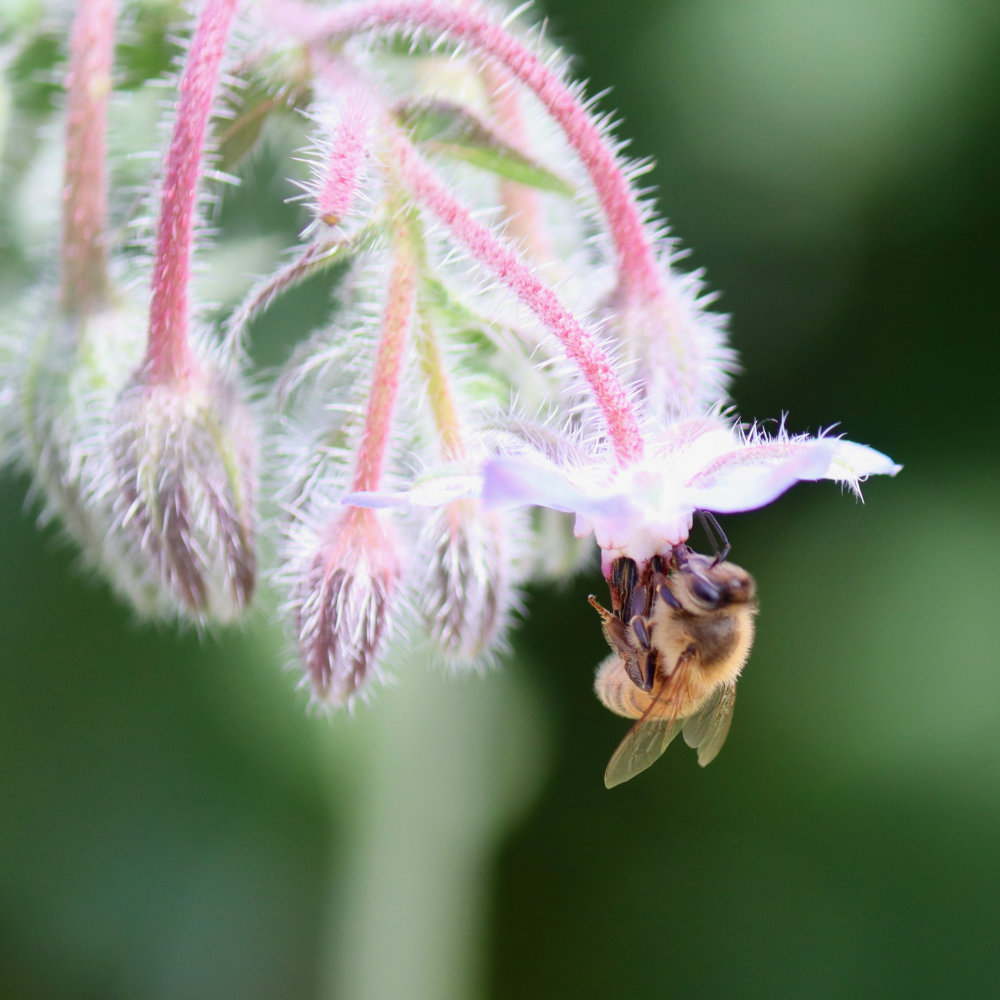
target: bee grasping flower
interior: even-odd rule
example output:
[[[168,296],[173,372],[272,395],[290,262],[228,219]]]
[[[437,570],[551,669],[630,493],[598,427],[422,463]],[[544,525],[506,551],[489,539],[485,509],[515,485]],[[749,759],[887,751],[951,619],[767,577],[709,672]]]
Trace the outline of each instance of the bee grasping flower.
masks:
[[[860,495],[860,483],[872,474],[896,474],[901,467],[870,447],[828,435],[791,436],[782,428],[772,437],[756,426],[746,430],[719,414],[668,423],[658,434],[646,436],[642,459],[622,465],[602,440],[589,451],[567,436],[562,442],[552,428],[529,435],[519,428],[522,447],[487,459],[480,474],[450,473],[428,477],[405,496],[354,493],[344,502],[377,507],[403,502],[434,507],[457,495],[480,496],[487,507],[539,506],[573,514],[577,536],[593,534],[601,550],[603,572],[611,591],[611,612],[590,599],[600,614],[612,654],[598,669],[597,695],[612,712],[639,720],[613,756],[604,779],[611,788],[649,766],[681,731],[704,765],[713,760],[727,735],[735,696],[735,685],[751,650],[757,586],[748,572],[717,555],[714,559],[691,552],[686,544],[696,512],[728,514],[756,509],[772,502],[797,482],[830,478]],[[530,446],[530,441],[545,441],[545,450]]]

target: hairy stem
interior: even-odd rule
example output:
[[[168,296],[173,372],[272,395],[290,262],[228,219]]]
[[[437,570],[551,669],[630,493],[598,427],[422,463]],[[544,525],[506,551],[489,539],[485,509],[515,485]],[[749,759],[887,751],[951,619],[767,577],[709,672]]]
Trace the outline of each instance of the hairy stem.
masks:
[[[342,97],[343,114],[330,138],[330,152],[325,165],[326,169],[318,189],[316,207],[318,218],[328,226],[336,226],[349,214],[356,197],[366,158],[369,152],[370,134],[375,114],[374,110],[364,91],[357,87],[345,87]]]
[[[641,458],[643,442],[637,420],[624,389],[606,353],[563,305],[554,291],[542,282],[528,266],[487,228],[475,220],[422,161],[414,147],[398,132],[391,142],[400,176],[417,199],[428,207],[452,232],[461,243],[502,282],[507,285],[561,343],[568,357],[578,368],[591,390],[604,416],[610,439],[619,462],[624,464]]]
[[[156,382],[185,377],[193,363],[189,342],[189,314],[188,295],[195,214],[206,130],[219,71],[237,0],[206,0],[190,50],[180,85],[180,99],[166,166],[157,239],[146,363],[147,374]]]
[[[106,121],[113,58],[116,0],[80,0],[74,21],[70,51],[70,65],[67,82],[68,102],[65,141],[66,152],[62,214],[61,275],[60,304],[68,314],[85,315],[100,307],[106,301],[109,289],[104,238],[107,209]]]
[[[343,6],[321,14],[314,8],[291,0],[274,4],[281,19],[312,39],[351,35],[381,30],[388,32],[425,32],[437,37],[447,37],[503,65],[514,77],[531,89],[557,122],[591,176],[615,245],[620,282],[627,298],[659,299],[663,291],[654,246],[643,224],[643,215],[627,177],[609,142],[576,93],[545,63],[499,24],[468,7],[433,0],[384,0]]]
[[[462,459],[466,452],[459,416],[451,386],[433,325],[429,322],[421,321],[418,346],[421,368],[426,379],[428,397],[435,426],[440,437],[443,456],[446,460]]]
[[[354,474],[353,491],[372,491],[379,489],[384,469],[394,409],[401,379],[407,340],[414,315],[417,263],[411,220],[405,210],[401,210],[393,232],[393,254],[386,302],[361,441]]]

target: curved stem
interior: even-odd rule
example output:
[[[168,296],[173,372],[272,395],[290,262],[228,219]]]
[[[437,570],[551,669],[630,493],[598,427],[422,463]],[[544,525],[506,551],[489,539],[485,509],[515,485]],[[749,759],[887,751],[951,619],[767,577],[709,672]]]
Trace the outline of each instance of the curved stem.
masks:
[[[184,377],[193,365],[188,337],[189,318],[188,297],[194,221],[205,136],[218,74],[237,0],[206,0],[180,84],[180,100],[166,167],[157,238],[146,362],[146,372],[155,382]]]
[[[626,393],[605,352],[564,306],[554,292],[509,248],[484,226],[476,221],[423,162],[411,144],[397,132],[392,139],[392,148],[401,177],[412,193],[438,217],[480,262],[513,291],[518,297],[561,342],[569,359],[576,364],[602,410],[616,457],[622,465],[636,460],[642,456],[643,441],[636,417]]]
[[[452,39],[502,64],[514,77],[530,88],[558,123],[590,174],[615,244],[620,282],[628,298],[659,299],[663,291],[654,247],[644,227],[642,211],[612,147],[575,92],[536,55],[494,21],[468,8],[434,0],[388,0],[344,6],[319,14],[312,7],[292,1],[276,4],[281,20],[312,39],[351,35],[375,31],[423,31]]]

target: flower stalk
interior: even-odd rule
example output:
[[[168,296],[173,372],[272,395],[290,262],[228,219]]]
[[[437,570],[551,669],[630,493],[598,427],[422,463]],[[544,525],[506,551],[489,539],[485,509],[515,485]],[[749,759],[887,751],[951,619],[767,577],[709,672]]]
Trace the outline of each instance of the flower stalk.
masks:
[[[400,574],[400,560],[394,531],[378,511],[341,505],[327,519],[314,543],[305,550],[306,565],[298,570],[292,597],[297,642],[315,703],[326,706],[348,704],[377,671],[378,658],[393,615]],[[410,331],[414,321],[418,265],[418,251],[415,221],[406,207],[396,203],[399,211],[392,236],[390,271],[363,421],[349,481],[353,490],[378,491],[385,474]],[[295,512],[299,523],[312,519],[303,509]],[[312,498],[302,497],[307,511]]]
[[[342,97],[342,114],[330,138],[330,147],[324,163],[323,178],[316,198],[316,212],[318,220],[326,226],[333,227],[340,225],[355,204],[370,143],[369,138],[375,119],[374,109],[367,95],[359,86],[347,86]]]
[[[467,455],[453,390],[446,370],[440,347],[432,324],[422,318],[417,343],[421,369],[426,381],[428,398],[432,416],[440,440],[442,457],[446,462],[460,460]]]
[[[391,142],[400,177],[416,199],[430,209],[450,230],[465,248],[516,295],[561,343],[567,356],[576,366],[591,391],[604,419],[610,441],[618,461],[624,465],[642,456],[643,441],[637,418],[622,384],[606,352],[566,308],[552,289],[544,283],[527,264],[484,225],[476,221],[472,216],[423,162],[414,148],[402,135],[396,134]]]
[[[361,441],[356,463],[352,486],[354,490],[369,491],[380,489],[391,435],[393,415],[399,391],[407,343],[413,319],[416,293],[417,260],[412,221],[405,210],[397,217],[393,240],[393,255],[386,302]]]
[[[65,160],[63,195],[60,300],[64,313],[82,316],[93,313],[106,302],[109,290],[106,249],[104,244],[107,210],[107,153],[106,148],[107,108],[112,86],[112,70],[116,0],[81,0],[75,16],[70,47],[70,65],[67,82],[68,101],[65,134]]]
[[[556,71],[485,11],[437,0],[381,0],[345,5],[323,13],[296,0],[277,0],[276,9],[293,30],[313,42],[376,33],[424,34],[436,40],[449,40],[497,66],[533,92],[558,126],[588,172],[614,246],[617,283],[606,317],[626,346],[626,355],[640,367],[652,369],[647,392],[643,396],[659,416],[686,417],[723,402],[735,358],[725,343],[722,318],[705,313],[698,279],[672,272],[670,243],[662,239],[662,228],[646,226],[650,210],[642,205],[631,183],[636,170],[620,160],[613,139],[591,113],[578,86],[567,85]]]
[[[388,0],[345,5],[324,13],[292,0],[275,5],[287,22],[312,40],[364,34],[375,31],[398,32],[423,32],[438,38],[447,38],[503,65],[512,76],[531,89],[562,129],[590,175],[615,244],[620,279],[629,298],[655,298],[661,296],[661,280],[654,246],[645,229],[642,211],[631,188],[628,177],[600,126],[596,123],[573,88],[567,86],[553,70],[520,41],[506,31],[499,22],[467,6],[430,0]]]
[[[196,366],[189,342],[189,287],[195,216],[207,126],[220,67],[238,0],[206,0],[192,44],[180,85],[180,97],[172,139],[167,157],[156,246],[156,256],[152,284],[149,332],[145,365],[149,376],[154,382],[186,378]]]

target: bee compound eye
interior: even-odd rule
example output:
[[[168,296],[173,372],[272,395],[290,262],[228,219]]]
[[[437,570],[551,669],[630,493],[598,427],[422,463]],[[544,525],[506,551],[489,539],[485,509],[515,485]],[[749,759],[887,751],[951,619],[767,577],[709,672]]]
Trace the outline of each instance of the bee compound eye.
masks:
[[[718,606],[724,603],[724,598],[723,591],[717,586],[705,578],[699,577],[694,577],[691,583],[691,592],[698,600],[707,605]]]

